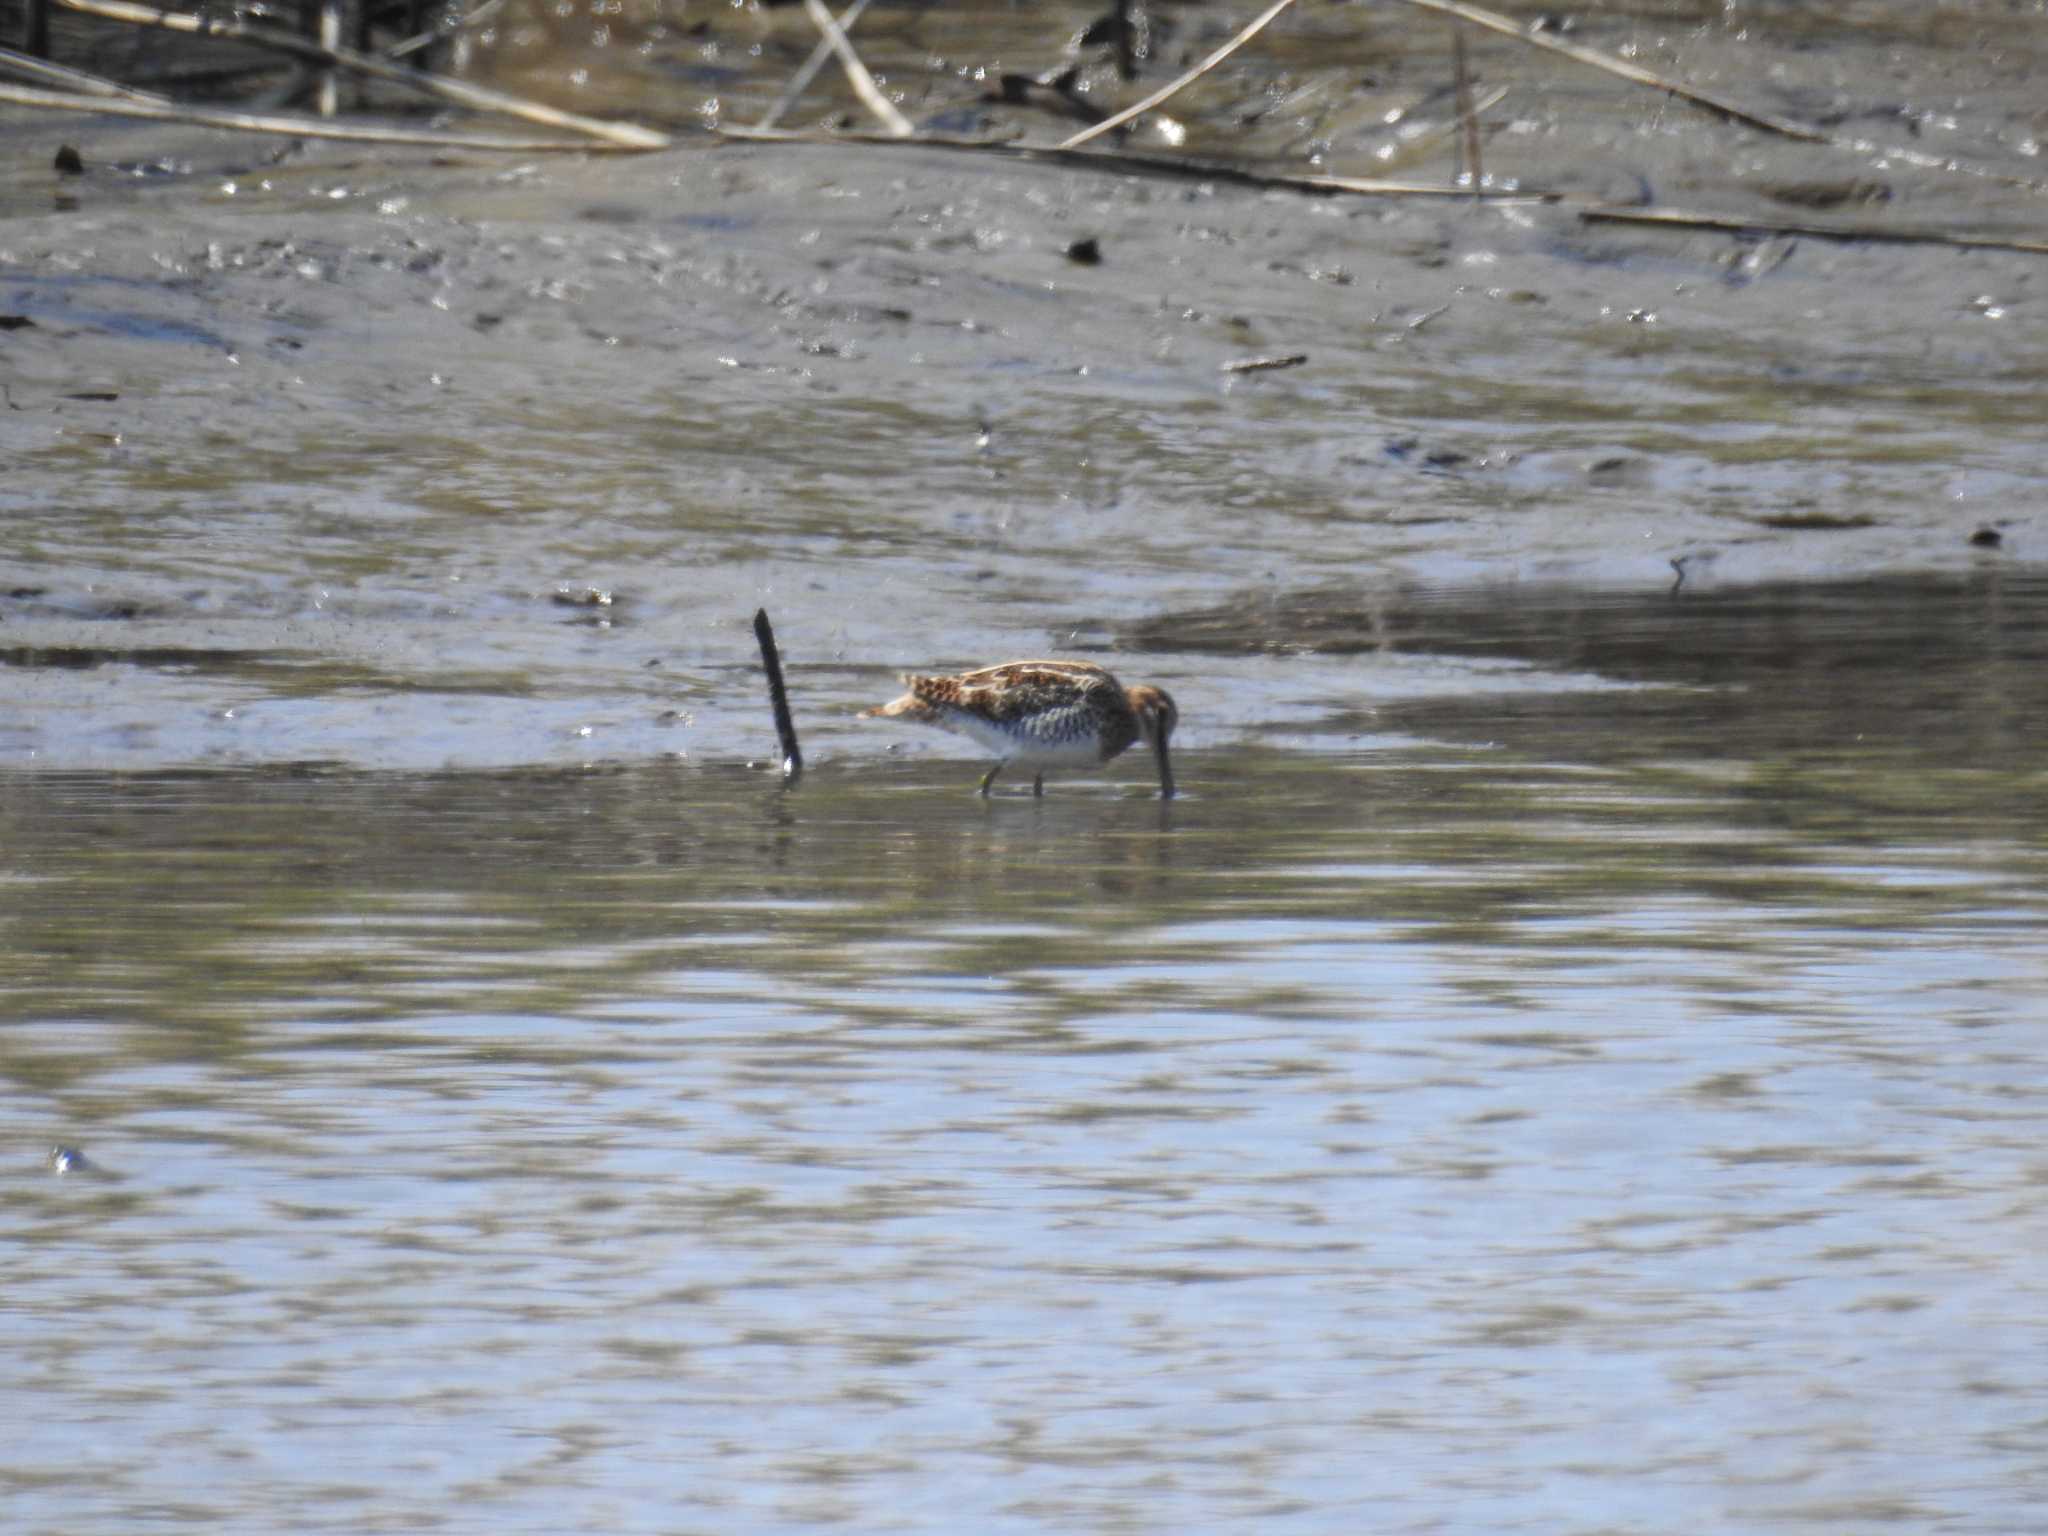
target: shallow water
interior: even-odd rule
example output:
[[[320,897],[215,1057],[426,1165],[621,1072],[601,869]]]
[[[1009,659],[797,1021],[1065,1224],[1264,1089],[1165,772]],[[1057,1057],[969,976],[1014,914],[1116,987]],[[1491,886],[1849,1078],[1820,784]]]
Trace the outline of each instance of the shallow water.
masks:
[[[1288,743],[1188,750],[1179,801],[1145,798],[1141,772],[981,802],[964,761],[825,758],[794,787],[730,763],[426,774],[320,770],[14,775],[5,780],[4,1015],[8,1300],[0,1320],[18,1426],[0,1463],[16,1528],[648,1530],[1513,1529],[2024,1529],[2043,1467],[2040,1356],[2048,823],[2041,810],[2042,584],[1978,579],[1603,602],[1560,592],[1482,606],[1440,594],[1378,616],[1379,646],[1328,596],[1278,617],[1279,654],[1253,622],[1176,625],[1218,671],[1293,668],[1297,693],[1354,698]],[[53,1175],[41,1155],[61,1140],[99,1168]]]

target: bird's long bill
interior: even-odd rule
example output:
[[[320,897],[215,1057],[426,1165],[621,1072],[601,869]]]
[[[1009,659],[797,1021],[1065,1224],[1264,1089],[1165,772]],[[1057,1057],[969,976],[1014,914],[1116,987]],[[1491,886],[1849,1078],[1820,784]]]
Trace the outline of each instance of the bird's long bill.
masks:
[[[1156,738],[1155,749],[1159,771],[1162,799],[1172,799],[1175,795],[1176,789],[1169,759],[1168,739],[1163,730]]]

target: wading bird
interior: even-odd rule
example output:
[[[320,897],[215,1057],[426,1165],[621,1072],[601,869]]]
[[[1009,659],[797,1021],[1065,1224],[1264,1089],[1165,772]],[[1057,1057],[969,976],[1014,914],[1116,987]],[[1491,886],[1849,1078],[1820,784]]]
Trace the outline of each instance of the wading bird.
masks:
[[[1162,799],[1176,793],[1169,758],[1169,739],[1179,719],[1176,705],[1164,691],[1148,684],[1125,688],[1107,670],[1089,663],[1054,660],[1012,661],[954,676],[906,674],[901,678],[908,691],[900,698],[863,714],[930,724],[969,736],[998,757],[979,785],[985,797],[1001,769],[1011,761],[1034,771],[1034,794],[1042,795],[1044,771],[1057,767],[1099,767],[1142,739],[1156,755]]]

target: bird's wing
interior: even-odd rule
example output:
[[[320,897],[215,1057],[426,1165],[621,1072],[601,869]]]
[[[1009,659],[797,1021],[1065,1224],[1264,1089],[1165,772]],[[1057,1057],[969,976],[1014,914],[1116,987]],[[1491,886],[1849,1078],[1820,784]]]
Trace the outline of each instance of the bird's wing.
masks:
[[[1084,688],[1100,682],[1115,683],[1114,678],[1106,669],[1093,663],[1056,659],[1033,659],[1007,662],[958,675],[957,681],[964,686],[973,687],[989,686],[1011,687],[1040,683],[1064,682],[1072,686]]]
[[[927,709],[959,708],[997,722],[1078,706],[1101,689],[1117,690],[1114,678],[1105,670],[1093,664],[1050,660],[1010,662],[954,676],[910,676],[905,678],[911,697]]]

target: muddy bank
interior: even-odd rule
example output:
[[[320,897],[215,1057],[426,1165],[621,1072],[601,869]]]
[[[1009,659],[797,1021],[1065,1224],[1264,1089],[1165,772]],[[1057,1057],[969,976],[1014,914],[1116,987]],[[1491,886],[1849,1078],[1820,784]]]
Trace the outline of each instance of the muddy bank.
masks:
[[[769,605],[814,709],[851,712],[900,664],[1106,648],[1155,616],[1349,584],[1363,592],[1535,582],[1650,591],[1914,572],[2032,566],[2048,543],[2038,452],[2044,258],[1998,251],[1589,226],[1570,207],[1302,197],[1196,180],[1093,173],[929,149],[690,143],[654,157],[484,160],[14,116],[0,250],[7,538],[0,552],[1,685],[16,760],[145,765],[215,759],[514,762],[576,754],[611,722],[669,710],[661,749],[743,757],[760,736],[748,615]],[[1521,72],[1489,143],[1500,177],[1780,208],[1793,185],[1881,186],[1869,217],[2006,226],[2039,216],[2040,198],[2001,182],[1781,143],[1593,78],[1532,69],[1510,49],[1484,54],[1484,69]],[[1772,104],[1897,103],[1982,80],[1945,132],[2013,171],[2036,155],[2010,49],[1986,56],[1951,26],[1917,47],[1859,15],[1857,28],[1773,52]],[[1764,44],[1726,27],[1656,32],[1705,81],[1733,90]],[[1374,90],[1415,92],[1441,44],[1390,53]],[[231,711],[258,699],[276,731],[254,741]],[[48,171],[59,141],[81,146],[87,176]],[[1285,371],[1228,372],[1234,361],[1301,354]]]

